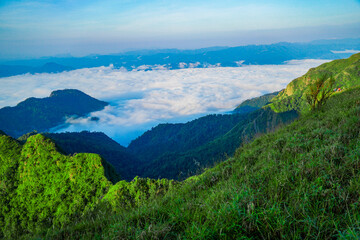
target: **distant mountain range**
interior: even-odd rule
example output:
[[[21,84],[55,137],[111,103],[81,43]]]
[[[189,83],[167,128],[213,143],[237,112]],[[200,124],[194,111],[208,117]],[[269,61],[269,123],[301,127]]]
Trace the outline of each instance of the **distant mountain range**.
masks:
[[[72,89],[53,91],[48,98],[29,98],[13,107],[5,107],[0,109],[0,128],[7,134],[16,138],[31,131],[36,130],[39,132],[43,132],[59,125],[65,123],[67,117],[80,117],[89,114],[90,112],[102,110],[109,103],[100,101],[78,90]]]
[[[4,65],[0,64],[0,77],[7,77],[11,76],[24,74],[28,73],[32,74],[37,73],[58,73],[60,72],[73,70],[74,68],[66,66],[61,65],[53,62],[48,62],[38,67],[37,66],[17,65]]]
[[[336,59],[349,57],[352,53],[345,50],[360,50],[360,39],[342,39],[338,40],[327,40],[315,41],[304,43],[289,43],[285,42],[267,45],[251,45],[235,47],[215,47],[192,50],[166,49],[158,50],[148,50],[132,51],[119,54],[105,55],[91,55],[84,57],[49,57],[29,60],[3,61],[0,66],[0,77],[4,77],[27,73],[42,73],[46,72],[51,73],[71,70],[75,69],[114,65],[115,68],[125,68],[129,70],[137,69],[146,70],[158,69],[201,68],[220,66],[227,67],[235,67],[244,64],[282,64],[287,61],[297,59]]]

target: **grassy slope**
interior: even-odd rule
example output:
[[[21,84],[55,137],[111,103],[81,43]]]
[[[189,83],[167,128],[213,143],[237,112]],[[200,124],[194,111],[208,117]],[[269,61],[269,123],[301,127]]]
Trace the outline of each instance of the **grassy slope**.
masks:
[[[360,53],[353,55],[346,59],[335,60],[328,63],[323,64],[319,67],[310,69],[306,74],[296,79],[289,83],[285,89],[279,93],[276,97],[272,99],[272,104],[269,104],[273,110],[277,112],[281,112],[290,110],[294,109],[295,110],[304,112],[308,109],[305,97],[304,92],[306,92],[309,84],[313,83],[316,79],[318,77],[325,73],[331,74],[334,78],[336,82],[335,86],[343,89],[347,89],[360,84]]]
[[[238,149],[235,156],[198,176],[191,177],[176,188],[172,188],[163,198],[156,198],[139,206],[128,209],[119,209],[118,213],[109,217],[98,213],[99,218],[87,219],[70,227],[48,233],[48,237],[57,238],[64,238],[155,239],[174,239],[178,238],[193,239],[257,239],[261,238],[270,239],[278,238],[289,239],[328,239],[333,238],[356,239],[360,237],[360,108],[360,88],[355,88],[335,95],[320,109],[310,114],[303,115],[300,119],[274,133],[264,135]]]

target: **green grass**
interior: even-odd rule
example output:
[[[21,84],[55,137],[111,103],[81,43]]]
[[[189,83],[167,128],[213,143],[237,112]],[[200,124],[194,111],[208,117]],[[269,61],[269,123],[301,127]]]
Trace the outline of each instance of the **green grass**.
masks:
[[[274,112],[282,112],[295,109],[294,110],[304,113],[309,109],[306,99],[306,94],[309,90],[309,84],[314,83],[317,79],[325,74],[334,78],[335,79],[335,83],[334,87],[343,89],[349,89],[360,84],[360,53],[357,53],[346,59],[340,59],[325,63],[315,68],[311,68],[306,74],[294,80],[288,84],[286,88],[270,101],[272,102],[269,106]]]
[[[355,88],[335,95],[321,108],[305,115],[293,123],[273,133],[260,136],[251,143],[240,147],[233,158],[219,164],[200,175],[191,177],[168,190],[164,196],[151,198],[136,205],[118,207],[116,210],[109,208],[106,200],[87,216],[59,230],[47,230],[37,233],[38,238],[64,239],[335,239],[360,239],[360,88]]]

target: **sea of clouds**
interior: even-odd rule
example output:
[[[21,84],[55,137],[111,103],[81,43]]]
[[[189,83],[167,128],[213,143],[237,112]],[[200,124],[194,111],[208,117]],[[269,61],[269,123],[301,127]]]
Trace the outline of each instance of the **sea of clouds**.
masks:
[[[292,80],[306,73],[310,68],[315,67],[328,60],[294,60],[282,65],[244,65],[237,67],[192,68],[173,70],[162,69],[149,71],[138,70],[128,71],[121,69],[116,69],[112,66],[82,69],[54,74],[28,74],[4,78],[0,78],[0,107],[13,106],[29,97],[47,97],[53,90],[64,89],[78,89],[96,98],[111,103],[103,111],[91,113],[89,117],[77,119],[67,119],[67,125],[57,127],[54,131],[79,131],[84,130],[105,132],[109,136],[113,138],[123,145],[127,145],[134,138],[159,123],[172,122],[184,122],[209,113],[221,113],[230,111],[243,101],[249,98],[255,97],[282,89]],[[91,121],[90,117],[98,117],[100,121]]]

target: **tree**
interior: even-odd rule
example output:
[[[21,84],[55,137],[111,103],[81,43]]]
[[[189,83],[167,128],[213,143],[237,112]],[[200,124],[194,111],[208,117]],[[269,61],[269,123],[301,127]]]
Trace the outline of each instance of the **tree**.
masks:
[[[320,76],[316,81],[309,86],[309,91],[306,96],[307,101],[310,106],[311,110],[313,110],[320,107],[320,106],[324,105],[328,98],[334,93],[333,88],[335,81],[333,77],[331,75],[330,78],[327,74],[323,74],[325,75]]]

